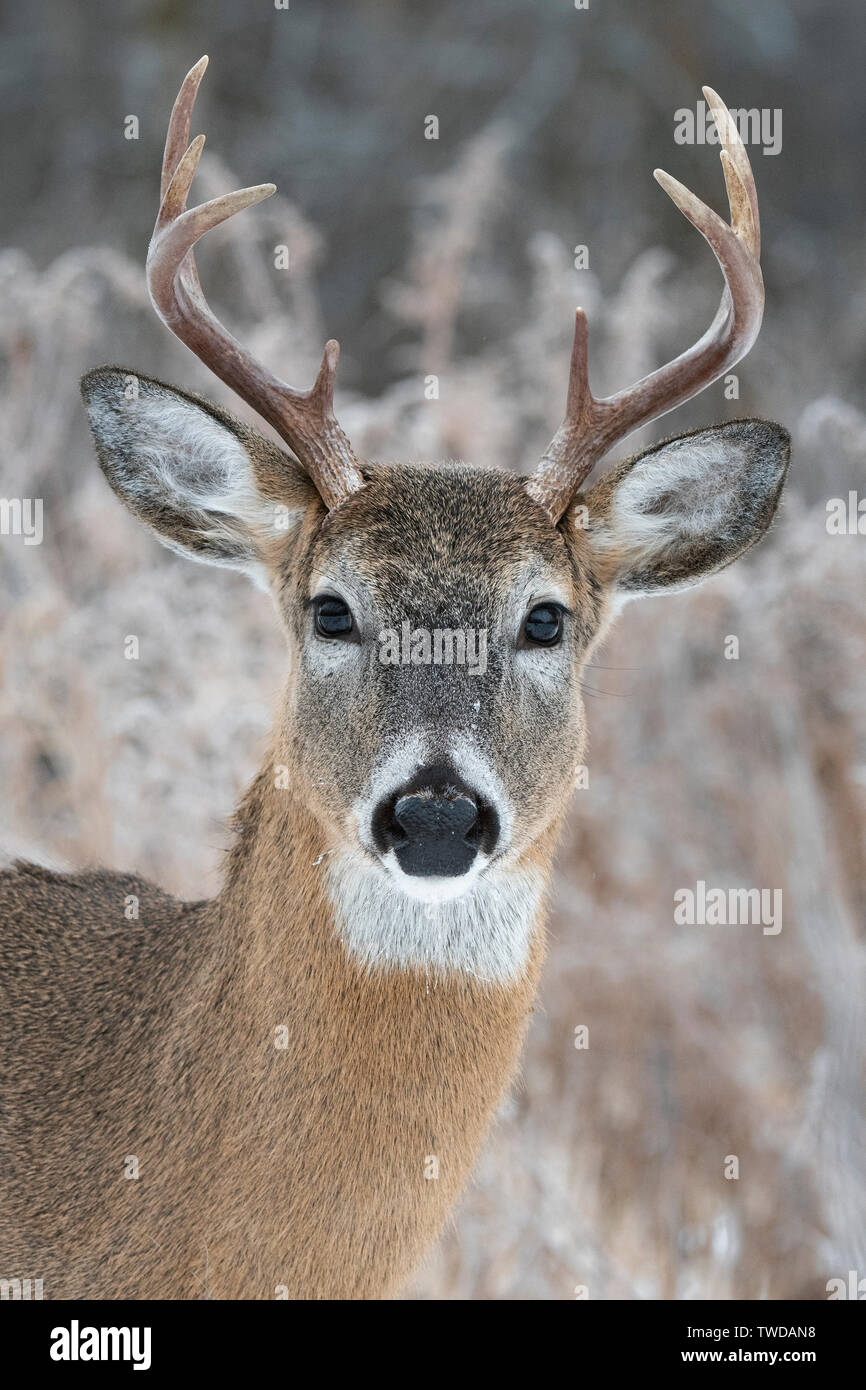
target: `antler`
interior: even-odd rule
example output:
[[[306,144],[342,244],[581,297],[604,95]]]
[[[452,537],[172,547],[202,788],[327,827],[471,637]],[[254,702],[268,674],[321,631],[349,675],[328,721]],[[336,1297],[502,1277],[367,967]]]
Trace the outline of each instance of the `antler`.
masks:
[[[645,423],[669,411],[707,387],[749,352],[760,330],[765,294],[759,262],[760,236],[757,196],[749,160],[730,112],[712,88],[703,87],[722,145],[721,156],[731,215],[731,226],[663,170],[656,169],[653,176],[710,245],[723,271],[726,285],[716,317],[704,335],[680,356],[615,396],[595,400],[588,385],[588,332],[585,311],[577,309],[565,419],[527,483],[527,490],[557,523],[575,492],[611,445]]]
[[[275,428],[292,449],[330,509],[363,486],[363,479],[351,445],[333,413],[333,396],[340,344],[329,339],[314,386],[307,393],[291,388],[256,361],[215,318],[202,293],[192,248],[206,231],[276,192],[274,184],[264,184],[229,193],[187,211],[186,202],[206,138],[201,134],[188,146],[191,113],[208,60],[205,56],[187,74],[174,105],[169,124],[162,167],[161,203],[147,255],[147,283],[153,307],[166,326],[218,376]]]

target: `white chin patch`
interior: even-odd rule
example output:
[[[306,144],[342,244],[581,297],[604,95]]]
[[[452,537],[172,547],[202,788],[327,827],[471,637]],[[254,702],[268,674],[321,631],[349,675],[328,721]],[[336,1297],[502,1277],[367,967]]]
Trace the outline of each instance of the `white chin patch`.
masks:
[[[408,875],[401,868],[395,852],[391,850],[382,858],[382,862],[389,875],[393,878],[396,888],[410,898],[423,903],[435,904],[459,898],[469,891],[478,880],[481,873],[489,861],[485,856],[477,855],[466,874],[440,877],[434,876],[423,877]]]
[[[339,850],[327,863],[325,882],[335,911],[336,928],[350,956],[368,969],[417,969],[437,975],[464,974],[492,984],[517,980],[526,970],[543,889],[543,876],[535,869],[506,870],[496,865],[483,874],[475,863],[467,874],[454,878],[421,878],[404,875],[395,861],[396,872],[355,850]]]

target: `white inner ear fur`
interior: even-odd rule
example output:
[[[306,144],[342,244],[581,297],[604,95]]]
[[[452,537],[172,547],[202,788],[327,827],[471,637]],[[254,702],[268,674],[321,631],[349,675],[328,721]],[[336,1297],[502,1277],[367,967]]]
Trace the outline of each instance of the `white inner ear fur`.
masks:
[[[246,449],[231,431],[193,403],[165,394],[144,389],[138,397],[118,400],[115,410],[100,412],[100,432],[106,445],[129,463],[118,470],[130,502],[150,500],[173,510],[205,540],[224,540],[242,546],[248,559],[232,561],[181,546],[166,536],[159,537],[167,545],[204,562],[228,564],[243,570],[261,587],[267,588],[266,572],[257,555],[256,539],[275,532],[276,506],[260,494]]]
[[[744,444],[730,440],[699,440],[688,438],[673,441],[639,461],[627,473],[613,495],[609,516],[593,531],[593,542],[598,548],[620,551],[626,568],[637,568],[659,556],[670,546],[708,536],[723,534],[736,507],[750,456]]]
[[[147,437],[143,440],[139,456],[161,488],[175,499],[179,511],[206,511],[220,513],[252,529],[273,525],[273,506],[262,498],[257,489],[250,460],[245,449],[230,431],[204,412],[194,411],[178,402],[167,400],[153,405],[146,413]]]
[[[274,530],[274,505],[262,497],[257,488],[249,455],[233,433],[204,412],[167,397],[150,401],[143,412],[145,432],[138,456],[141,467],[139,487],[144,491],[159,491],[166,503],[191,520],[202,539],[238,539]],[[251,544],[249,570],[259,570]]]

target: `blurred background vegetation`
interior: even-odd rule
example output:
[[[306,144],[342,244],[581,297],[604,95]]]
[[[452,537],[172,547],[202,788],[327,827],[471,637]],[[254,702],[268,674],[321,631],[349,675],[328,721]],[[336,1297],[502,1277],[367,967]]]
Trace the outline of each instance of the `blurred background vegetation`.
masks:
[[[342,340],[340,416],[360,453],[373,458],[458,456],[524,470],[536,460],[562,415],[574,305],[589,310],[595,391],[614,391],[680,350],[704,329],[718,303],[719,273],[710,253],[650,178],[660,164],[721,211],[725,194],[715,147],[674,143],[674,111],[694,106],[706,81],[732,106],[782,109],[781,153],[751,151],[762,211],[767,318],[730,401],[719,384],[637,440],[742,414],[765,414],[792,429],[795,461],[779,522],[756,556],[694,593],[632,606],[589,676],[590,789],[578,793],[561,857],[548,973],[523,1072],[453,1225],[409,1296],[558,1299],[587,1284],[591,1297],[824,1297],[827,1279],[866,1273],[864,948],[866,780],[864,537],[827,535],[824,506],[866,478],[863,16],[857,0],[669,0],[664,5],[476,0],[420,6],[382,0],[292,0],[288,11],[266,3],[58,3],[3,6],[0,69],[4,163],[0,265],[0,495],[44,498],[45,542],[0,541],[0,848],[55,864],[134,866],[189,897],[217,888],[227,815],[260,756],[284,661],[268,603],[233,575],[188,564],[158,546],[122,512],[97,471],[76,391],[83,370],[113,360],[200,390],[245,413],[154,320],[142,283],[167,115],[183,74],[203,51],[212,57],[193,126],[209,135],[198,196],[272,179],[280,194],[210,237],[198,259],[209,298],[238,335],[292,382],[308,383],[327,335]],[[674,927],[673,891],[697,881],[784,889],[784,929]],[[274,269],[275,245],[290,246],[291,272]],[[140,636],[141,660],[123,660],[127,633]],[[440,375],[440,400],[424,400],[423,378]],[[724,1180],[727,1154],[740,1156],[740,1180]],[[589,247],[589,270],[573,268],[576,244]],[[439,140],[424,140],[426,116],[439,117]],[[579,1024],[591,1030],[587,1052],[572,1045]],[[730,634],[740,638],[739,661],[723,658]],[[139,118],[139,139],[123,138],[127,116]]]

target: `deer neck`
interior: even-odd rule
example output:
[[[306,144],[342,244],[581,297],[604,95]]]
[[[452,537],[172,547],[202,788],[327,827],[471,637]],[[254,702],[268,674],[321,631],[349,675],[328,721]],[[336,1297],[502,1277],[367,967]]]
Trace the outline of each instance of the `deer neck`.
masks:
[[[441,943],[425,964],[418,955],[424,905],[401,901],[396,888],[387,896],[365,882],[357,864],[328,844],[317,821],[290,791],[278,790],[268,769],[255,781],[238,814],[239,833],[220,903],[221,940],[232,942],[228,986],[221,986],[224,1031],[242,1053],[225,1073],[236,1076],[243,1123],[233,1120],[232,1143],[244,1146],[257,1209],[277,1204],[285,1246],[273,1258],[289,1262],[284,1281],[292,1296],[309,1289],[324,1296],[376,1296],[393,1290],[436,1234],[468,1175],[496,1107],[513,1074],[535,992],[543,951],[542,898],[552,843],[519,868],[511,899],[501,883],[489,896],[473,895],[472,909],[447,916],[453,950],[458,931],[511,933],[512,942],[491,953],[476,947],[475,959],[503,967],[500,979],[447,969],[448,950]],[[316,1234],[302,1279],[285,1253],[312,1228]],[[263,1153],[272,1155],[268,1173],[251,1173]],[[370,1259],[358,1262],[359,1243]],[[381,931],[372,935],[377,912]]]

